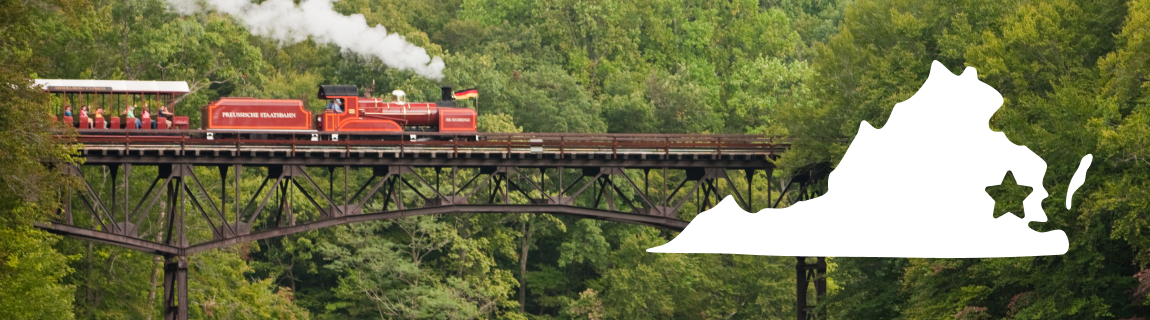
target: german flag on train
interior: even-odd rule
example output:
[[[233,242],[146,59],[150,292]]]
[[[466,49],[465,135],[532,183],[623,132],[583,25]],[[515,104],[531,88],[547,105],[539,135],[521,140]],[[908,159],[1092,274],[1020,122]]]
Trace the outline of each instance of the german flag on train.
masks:
[[[478,93],[477,89],[469,89],[461,91],[453,93],[456,100],[462,100],[472,98],[476,98],[478,97]]]

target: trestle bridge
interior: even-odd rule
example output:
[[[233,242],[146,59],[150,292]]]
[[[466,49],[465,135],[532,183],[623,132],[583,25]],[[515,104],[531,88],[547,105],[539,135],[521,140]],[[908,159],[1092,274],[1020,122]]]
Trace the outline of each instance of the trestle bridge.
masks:
[[[379,133],[212,131],[212,135],[200,130],[82,130],[77,140],[84,163],[66,170],[83,181],[79,190],[68,190],[60,220],[36,225],[54,233],[100,242],[164,256],[163,299],[165,319],[187,319],[187,256],[207,250],[336,225],[413,216],[458,213],[548,213],[650,226],[679,232],[689,224],[679,217],[706,209],[730,195],[748,212],[770,207],[815,196],[810,185],[827,176],[826,167],[810,167],[787,181],[768,181],[784,195],[768,195],[763,203],[756,202],[753,185],[756,173],[765,172],[768,178],[774,169],[772,162],[790,147],[789,140],[760,136],[734,135],[691,135],[482,133],[475,137],[433,133],[407,134],[381,139]],[[796,257],[796,318],[814,319],[813,305],[808,303],[808,289],[813,283],[817,297],[826,293],[824,258]],[[132,177],[152,181],[144,193],[129,188]],[[104,189],[92,175],[110,172],[112,188]],[[313,214],[297,216],[292,203],[304,203]],[[240,183],[253,175],[263,182],[256,186]],[[653,170],[660,179],[652,183],[650,176]]]

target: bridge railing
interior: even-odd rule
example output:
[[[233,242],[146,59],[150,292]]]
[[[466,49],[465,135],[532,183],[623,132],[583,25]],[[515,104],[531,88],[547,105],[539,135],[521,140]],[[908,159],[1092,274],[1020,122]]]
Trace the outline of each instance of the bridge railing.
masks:
[[[80,130],[76,142],[89,146],[108,149],[150,147],[185,148],[189,146],[245,149],[254,147],[328,149],[346,149],[397,150],[416,149],[463,150],[467,152],[516,153],[557,153],[561,156],[566,153],[635,153],[668,155],[689,153],[712,154],[754,154],[769,153],[790,147],[791,139],[758,135],[637,134],[512,133],[487,133],[465,134],[409,132],[398,134],[371,132],[258,131],[200,130],[174,130],[152,131],[126,130]]]

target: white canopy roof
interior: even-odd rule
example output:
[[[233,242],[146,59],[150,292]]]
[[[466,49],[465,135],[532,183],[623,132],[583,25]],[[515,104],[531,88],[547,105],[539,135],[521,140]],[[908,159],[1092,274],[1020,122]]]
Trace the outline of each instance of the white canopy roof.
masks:
[[[118,80],[87,80],[65,79],[36,79],[35,84],[43,86],[48,92],[88,92],[111,93],[190,93],[188,83],[184,81],[140,81]]]

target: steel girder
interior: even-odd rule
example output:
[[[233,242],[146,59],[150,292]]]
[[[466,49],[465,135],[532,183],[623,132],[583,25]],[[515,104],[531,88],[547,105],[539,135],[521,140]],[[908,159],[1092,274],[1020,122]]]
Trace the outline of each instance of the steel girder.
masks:
[[[752,184],[756,169],[698,166],[672,167],[676,160],[655,161],[663,167],[599,166],[611,162],[567,160],[549,162],[565,166],[543,166],[546,162],[502,161],[490,162],[526,165],[444,166],[451,163],[415,158],[397,165],[358,165],[354,162],[314,167],[293,163],[252,165],[253,161],[201,166],[196,162],[152,163],[171,159],[156,158],[138,162],[131,157],[115,156],[120,163],[98,162],[67,170],[85,182],[77,197],[69,190],[63,221],[35,225],[49,232],[110,244],[164,256],[165,319],[187,319],[187,255],[252,241],[350,223],[425,215],[460,213],[548,213],[650,226],[679,232],[689,223],[679,217],[687,204],[696,212],[710,208],[725,196],[731,196],[747,211],[776,206],[780,203],[750,203],[754,198]],[[806,188],[818,179],[784,181],[782,197],[801,200],[816,196]],[[153,166],[155,174],[146,178],[151,184],[142,194],[129,188],[133,177],[140,179],[141,170],[150,173]],[[802,277],[798,312],[804,319],[810,312],[804,294],[809,277]],[[95,185],[85,172],[103,170],[106,182]],[[261,181],[257,189],[244,189],[241,181],[254,175]],[[744,181],[733,180],[728,171],[744,171]],[[773,169],[768,162],[757,161],[768,177]],[[825,263],[816,264],[817,275],[825,274]],[[651,183],[651,171],[658,171],[659,182]],[[800,192],[785,193],[797,182]],[[112,180],[110,190],[105,188],[109,171]],[[297,205],[303,205],[304,216],[297,215]],[[333,179],[342,170],[342,185]],[[461,165],[474,163],[454,157]],[[219,177],[213,177],[211,168],[218,169]],[[796,269],[808,270],[801,262]],[[73,211],[73,205],[81,205],[81,210]],[[321,180],[326,170],[328,181]]]

